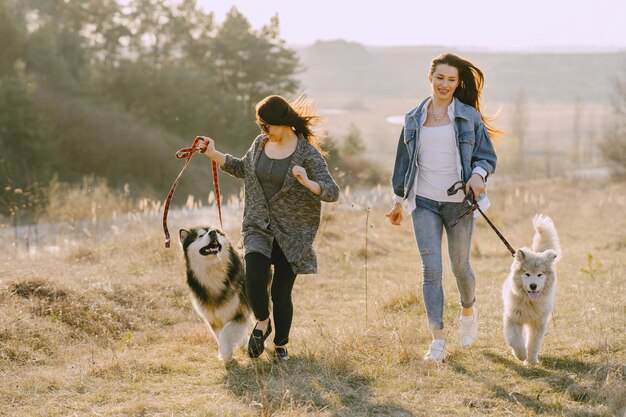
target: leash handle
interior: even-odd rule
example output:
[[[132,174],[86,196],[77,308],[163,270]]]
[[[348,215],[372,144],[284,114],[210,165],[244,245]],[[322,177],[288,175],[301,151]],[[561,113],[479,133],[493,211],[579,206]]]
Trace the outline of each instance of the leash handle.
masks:
[[[162,223],[165,236],[165,247],[169,249],[171,241],[170,235],[167,224],[167,217],[173,196],[178,183],[183,173],[189,164],[192,157],[197,151],[203,153],[207,150],[205,146],[199,146],[199,144],[204,142],[201,137],[196,137],[191,147],[181,149],[177,151],[175,155],[177,159],[186,159],[182,168],[169,191],[165,203]],[[221,210],[221,204],[219,190],[219,185],[217,173],[217,165],[215,161],[212,161],[213,176],[213,180],[216,196],[221,227],[223,228]]]
[[[450,227],[453,227],[463,218],[476,210],[480,213],[497,235],[505,245],[514,258],[515,254],[515,251],[509,243],[485,214],[480,207],[474,196],[473,190],[466,192],[465,188],[466,184],[464,181],[458,181],[447,190],[447,194],[450,196],[455,194],[462,189],[465,194],[465,197],[462,202],[469,204],[469,208],[458,217],[457,219],[450,223]]]

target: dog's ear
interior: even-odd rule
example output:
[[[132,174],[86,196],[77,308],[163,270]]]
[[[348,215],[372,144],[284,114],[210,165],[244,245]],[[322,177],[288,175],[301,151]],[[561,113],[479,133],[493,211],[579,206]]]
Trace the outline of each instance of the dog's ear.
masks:
[[[525,248],[521,248],[523,249],[518,249],[515,256],[515,259],[520,262],[523,262],[526,258]]]
[[[183,243],[188,236],[189,236],[191,232],[184,229],[180,229],[179,232],[180,242]]]
[[[558,256],[557,252],[551,249],[549,249],[545,251],[544,250],[543,254],[550,262],[554,262],[557,258]]]

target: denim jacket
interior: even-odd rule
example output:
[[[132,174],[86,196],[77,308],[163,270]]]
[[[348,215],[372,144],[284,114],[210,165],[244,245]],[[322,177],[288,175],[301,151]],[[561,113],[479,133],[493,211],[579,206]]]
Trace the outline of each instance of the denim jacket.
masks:
[[[473,172],[479,173],[486,181],[488,176],[495,171],[497,157],[486,127],[482,120],[479,112],[474,108],[461,102],[457,98],[453,98],[454,102],[454,116],[453,121],[461,163],[461,174],[464,181],[468,182]],[[408,112],[405,116],[404,126],[400,135],[397,147],[396,157],[391,181],[394,194],[399,199],[406,200],[409,194],[409,190],[419,172],[419,167],[416,163],[422,113],[426,111],[426,106],[431,98],[427,98],[420,105]],[[479,202],[487,196],[484,191],[478,198]]]

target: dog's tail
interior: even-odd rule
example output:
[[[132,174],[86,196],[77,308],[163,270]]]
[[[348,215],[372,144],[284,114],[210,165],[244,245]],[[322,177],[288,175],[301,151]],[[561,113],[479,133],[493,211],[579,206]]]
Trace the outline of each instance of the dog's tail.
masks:
[[[536,252],[542,252],[549,249],[554,250],[557,255],[557,259],[560,259],[562,254],[559,239],[555,225],[551,218],[542,214],[538,214],[533,217],[533,224],[535,229],[535,233],[532,244],[532,250]]]

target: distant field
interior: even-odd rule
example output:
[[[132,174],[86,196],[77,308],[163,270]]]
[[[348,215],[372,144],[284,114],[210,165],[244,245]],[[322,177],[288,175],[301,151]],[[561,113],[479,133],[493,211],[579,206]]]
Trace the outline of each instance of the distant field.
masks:
[[[422,98],[410,99],[398,97],[387,97],[365,96],[359,97],[322,95],[315,97],[327,121],[325,127],[331,136],[342,139],[347,133],[351,124],[355,124],[360,131],[367,148],[366,154],[391,169],[401,126],[388,123],[385,119],[394,115],[403,115],[418,104]],[[576,110],[576,102],[533,102],[527,101],[525,105],[527,116],[525,153],[531,156],[541,155],[550,150],[555,154],[555,159],[564,166],[569,167],[573,164],[574,130]],[[611,107],[607,104],[581,102],[579,133],[581,150],[585,155],[584,165],[595,165],[602,164],[598,146],[607,123],[611,116]],[[499,111],[499,116],[494,125],[506,131],[504,137],[497,142],[498,152],[509,153],[517,152],[516,139],[513,134],[513,120],[516,107],[513,102],[492,102],[485,98],[485,114],[494,115]]]
[[[626,76],[626,51],[587,53],[515,53],[457,50],[442,46],[375,47],[341,40],[320,41],[298,50],[304,69],[300,75],[301,87],[318,100],[322,108],[336,110],[329,117],[327,128],[333,136],[340,137],[346,133],[351,123],[357,124],[368,147],[368,154],[388,167],[392,163],[400,127],[384,122],[388,116],[404,114],[430,93],[427,74],[432,59],[443,52],[451,52],[470,60],[482,70],[486,78],[482,100],[486,114],[494,114],[500,109],[500,117],[494,124],[508,132],[498,145],[503,162],[515,160],[521,151],[513,121],[518,109],[514,103],[520,95],[524,96],[526,113],[524,151],[525,170],[538,176],[603,164],[598,153],[598,143],[603,136],[612,112],[610,104],[616,93],[615,88],[617,78]],[[499,173],[519,172],[521,167],[505,162],[499,169]],[[579,122],[578,128],[574,128],[576,118]]]
[[[512,101],[522,90],[533,102],[571,102],[579,98],[589,102],[607,103],[614,92],[616,77],[626,75],[626,51],[577,53],[521,53],[459,50],[443,46],[369,47],[358,43],[336,40],[317,42],[313,45],[298,50],[305,70],[300,74],[304,87],[319,95],[369,95],[403,97],[421,96],[428,93],[427,74],[431,61],[442,52],[451,52],[471,61],[485,73],[485,97],[502,102]]]

